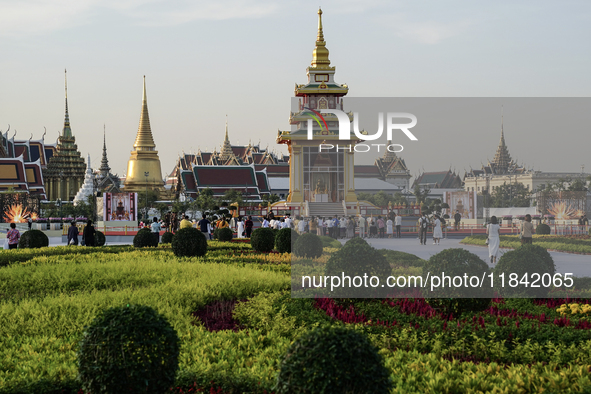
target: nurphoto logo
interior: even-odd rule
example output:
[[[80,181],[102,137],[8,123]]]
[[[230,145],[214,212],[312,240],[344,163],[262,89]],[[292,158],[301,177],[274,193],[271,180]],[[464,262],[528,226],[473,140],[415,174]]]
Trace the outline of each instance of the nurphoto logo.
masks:
[[[365,141],[373,141],[379,139],[382,135],[384,131],[384,123],[386,123],[386,135],[388,141],[392,141],[395,130],[400,130],[412,141],[418,141],[416,137],[409,129],[413,128],[417,123],[417,117],[411,113],[395,112],[388,112],[384,117],[384,112],[378,112],[378,129],[376,133],[370,134],[359,129],[359,112],[353,114],[353,132],[356,138]],[[305,109],[311,112],[311,118],[307,122],[307,139],[313,140],[313,123],[316,122],[320,128],[322,134],[328,134],[328,126],[323,114],[332,114],[336,116],[338,120],[339,132],[339,140],[351,140],[351,120],[348,114],[343,111],[335,109],[320,109],[319,112],[310,108]],[[370,151],[372,146],[379,152],[381,147],[385,147],[389,152],[402,152],[403,146],[399,144],[357,144],[353,146],[349,145],[342,147],[336,146],[337,150],[342,149],[358,152],[366,152]],[[334,144],[319,144],[321,150],[330,150],[336,147]],[[399,119],[406,119],[411,121],[406,123],[399,123]]]

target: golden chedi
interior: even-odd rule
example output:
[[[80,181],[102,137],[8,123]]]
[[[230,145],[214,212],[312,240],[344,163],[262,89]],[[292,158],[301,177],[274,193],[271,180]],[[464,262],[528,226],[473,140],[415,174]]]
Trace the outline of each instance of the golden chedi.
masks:
[[[164,183],[161,171],[161,167],[159,158],[151,131],[148,111],[146,90],[145,77],[144,77],[142,107],[138,131],[134,145],[134,149],[128,162],[127,173],[124,185],[124,192],[143,192],[147,189],[157,191],[161,196],[165,192]]]

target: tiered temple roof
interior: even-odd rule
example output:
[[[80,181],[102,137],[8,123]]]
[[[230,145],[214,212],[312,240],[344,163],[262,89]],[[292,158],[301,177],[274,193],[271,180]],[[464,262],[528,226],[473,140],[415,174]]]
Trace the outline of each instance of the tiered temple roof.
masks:
[[[46,195],[42,170],[45,168],[47,162],[46,151],[43,139],[38,141],[28,140],[15,140],[16,131],[10,139],[7,130],[4,134],[0,132],[0,191],[8,191],[12,190],[22,192],[26,192],[32,195],[45,199]]]
[[[454,172],[450,170],[438,172],[424,172],[414,180],[413,185],[413,189],[417,184],[421,187],[427,187],[433,189],[454,189],[462,187],[462,181],[461,177]]]

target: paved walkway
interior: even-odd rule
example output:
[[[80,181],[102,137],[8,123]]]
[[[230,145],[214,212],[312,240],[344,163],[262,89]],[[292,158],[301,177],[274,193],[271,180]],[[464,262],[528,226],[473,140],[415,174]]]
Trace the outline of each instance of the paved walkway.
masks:
[[[420,245],[418,238],[405,237],[398,239],[366,239],[371,245],[379,249],[387,249],[396,250],[413,254],[425,260],[444,249],[453,248],[462,248],[476,254],[491,266],[489,262],[488,247],[460,244],[461,238],[450,238],[441,240],[441,245],[433,245],[433,239],[427,239],[427,245]],[[591,277],[591,255],[581,255],[558,252],[549,252],[553,259],[559,274],[571,273],[575,276],[580,277]],[[499,257],[504,253],[511,249],[500,249],[500,253]],[[347,240],[339,240],[343,243]]]

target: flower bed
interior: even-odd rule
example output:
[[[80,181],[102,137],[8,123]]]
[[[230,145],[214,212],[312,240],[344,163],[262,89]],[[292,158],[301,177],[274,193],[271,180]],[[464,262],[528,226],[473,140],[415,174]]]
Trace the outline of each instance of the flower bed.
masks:
[[[45,253],[27,254],[23,263],[0,268],[0,361],[0,393],[79,393],[76,381],[76,349],[82,330],[101,309],[128,303],[139,303],[150,306],[166,317],[181,339],[180,370],[173,392],[236,393],[268,393],[272,391],[280,361],[293,341],[312,327],[323,325],[346,326],[364,334],[380,349],[395,385],[393,393],[520,392],[583,392],[591,386],[591,332],[589,300],[553,300],[495,299],[485,311],[446,314],[419,298],[376,300],[293,299],[288,291],[290,284],[289,254],[252,254],[249,245],[211,241],[208,254],[200,258],[175,258],[169,248],[135,249],[129,247],[91,248],[49,248]],[[405,264],[391,261],[394,266],[420,270],[420,266],[408,265],[409,257],[392,254],[391,259],[404,258]],[[221,301],[247,298],[248,302]],[[28,251],[17,250],[12,258]]]

